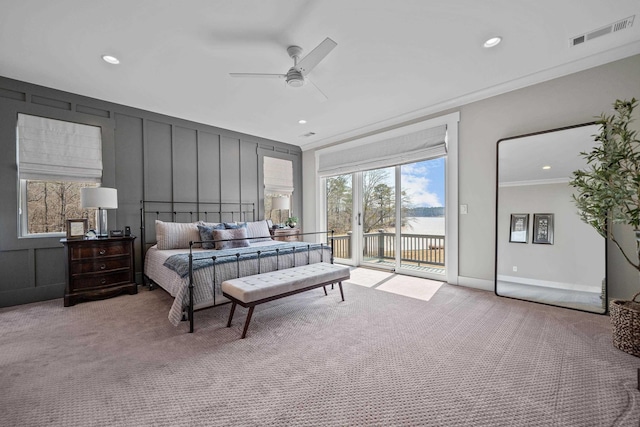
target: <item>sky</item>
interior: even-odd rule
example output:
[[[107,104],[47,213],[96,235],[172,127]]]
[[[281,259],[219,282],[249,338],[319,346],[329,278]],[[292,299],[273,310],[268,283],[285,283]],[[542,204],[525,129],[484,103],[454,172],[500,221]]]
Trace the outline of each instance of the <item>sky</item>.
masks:
[[[404,165],[401,168],[401,187],[410,197],[413,206],[418,207],[435,207],[444,206],[445,198],[445,160],[443,156],[442,158]]]

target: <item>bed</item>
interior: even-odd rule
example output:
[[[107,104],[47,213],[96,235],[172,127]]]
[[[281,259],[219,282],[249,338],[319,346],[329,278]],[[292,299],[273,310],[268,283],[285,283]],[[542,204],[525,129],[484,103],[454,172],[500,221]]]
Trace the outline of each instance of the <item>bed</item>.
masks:
[[[175,298],[168,315],[169,321],[176,326],[184,319],[190,320],[190,332],[193,332],[194,311],[230,302],[222,295],[221,284],[224,280],[313,263],[333,261],[330,238],[326,232],[301,234],[302,238],[311,242],[284,242],[271,240],[267,221],[253,221],[248,213],[254,212],[252,208],[236,211],[226,210],[231,218],[224,218],[221,208],[216,219],[225,219],[229,221],[211,222],[211,212],[186,211],[148,211],[143,200],[141,209],[142,225],[143,271],[146,281],[151,287],[158,286]],[[153,233],[149,233],[145,223],[153,218]],[[241,218],[245,221],[230,221],[232,217]],[[160,219],[164,213],[169,220]],[[314,240],[323,240],[330,243],[318,242]],[[181,218],[186,222],[175,221]]]

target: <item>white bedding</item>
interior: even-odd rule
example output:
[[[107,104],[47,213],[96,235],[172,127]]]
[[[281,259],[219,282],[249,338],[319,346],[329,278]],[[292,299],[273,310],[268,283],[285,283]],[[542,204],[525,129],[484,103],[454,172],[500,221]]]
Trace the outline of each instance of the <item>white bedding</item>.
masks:
[[[172,255],[189,253],[189,249],[177,249],[159,250],[155,244],[147,250],[145,257],[144,274],[174,297],[174,302],[170,310],[168,317],[171,323],[177,326],[182,318],[183,308],[188,304],[188,294],[189,276],[182,278],[174,271],[164,266],[164,262]],[[214,266],[198,269],[193,272],[194,278],[194,309],[199,309],[229,301],[221,294],[220,284],[225,280],[238,277],[238,267],[234,261],[216,265],[216,286],[215,293],[212,289]],[[240,261],[240,277],[242,277],[258,273],[257,260]],[[260,262],[262,272],[276,270],[276,256],[262,258]],[[251,243],[251,247],[259,250],[261,246],[281,245],[285,247],[290,244],[286,242],[267,241]],[[292,255],[293,254],[280,255],[280,268],[293,265]],[[296,255],[296,265],[303,265],[307,263],[307,251],[298,251]],[[321,262],[320,251],[312,249],[309,255],[309,263]],[[328,263],[330,259],[330,248],[325,246],[323,260]],[[212,251],[201,249],[193,249],[194,258],[199,253]]]

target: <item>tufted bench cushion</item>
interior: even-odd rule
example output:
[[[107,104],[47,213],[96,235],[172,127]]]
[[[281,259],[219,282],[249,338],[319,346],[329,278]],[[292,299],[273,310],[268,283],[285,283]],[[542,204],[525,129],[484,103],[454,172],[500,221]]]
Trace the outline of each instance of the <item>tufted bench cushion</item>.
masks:
[[[249,303],[268,298],[322,283],[335,283],[350,278],[348,267],[322,262],[301,266],[228,280],[222,283],[222,292],[244,303]]]
[[[339,284],[342,300],[345,301],[341,282],[350,278],[350,272],[349,267],[321,262],[296,267],[228,280],[224,281],[221,285],[223,295],[232,301],[231,312],[227,326],[230,327],[234,311],[237,304],[249,308],[242,337],[244,339],[252,315],[254,306],[266,302],[301,292],[335,283]]]

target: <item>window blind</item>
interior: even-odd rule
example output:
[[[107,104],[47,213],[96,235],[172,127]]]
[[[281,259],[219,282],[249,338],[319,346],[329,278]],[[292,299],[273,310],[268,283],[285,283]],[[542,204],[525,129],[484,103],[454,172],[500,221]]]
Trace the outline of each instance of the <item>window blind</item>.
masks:
[[[264,178],[265,194],[285,194],[290,195],[294,192],[293,177],[293,161],[265,156],[263,169],[264,173]]]
[[[18,114],[18,124],[17,128],[19,179],[57,181],[73,181],[100,182],[102,177],[102,156],[101,127],[85,125],[23,114]]]
[[[446,154],[446,125],[434,127],[390,137],[364,144],[354,144],[346,148],[333,147],[318,151],[318,174],[323,177],[333,176],[361,171],[388,167],[440,157]]]

